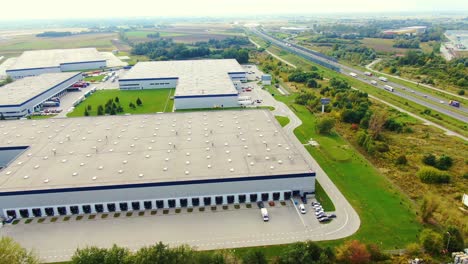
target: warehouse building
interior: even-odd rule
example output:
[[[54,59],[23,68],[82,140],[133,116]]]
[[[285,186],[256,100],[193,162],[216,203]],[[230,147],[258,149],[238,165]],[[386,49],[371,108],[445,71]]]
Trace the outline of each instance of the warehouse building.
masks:
[[[68,72],[64,73],[48,73],[38,76],[26,77],[15,81],[0,88],[0,114],[5,118],[18,118],[26,116],[41,108],[41,104],[53,97],[59,97],[66,92],[67,88],[78,81],[82,80],[82,74],[78,72]]]
[[[5,73],[15,79],[19,79],[30,76],[34,76],[46,73],[51,73],[71,71],[79,71],[89,69],[94,69],[105,68],[107,65],[107,58],[104,56],[94,48],[80,48],[78,49],[65,49],[43,50],[26,51],[16,59],[12,66],[8,67]]]
[[[137,63],[134,67],[119,80],[120,89],[126,90],[176,88],[174,103],[176,109],[212,108],[215,107],[235,107],[239,106],[238,99],[238,92],[233,82],[246,81],[246,72],[235,59],[223,59],[221,60],[202,60],[168,61],[142,62]]]
[[[126,116],[115,116],[44,120],[19,120],[0,123],[0,156],[12,158],[0,172],[0,216],[7,218],[17,218],[109,212],[235,204],[251,202],[289,199],[291,196],[314,192],[315,175],[298,149],[301,145],[292,143],[272,114],[266,110],[233,110],[218,112],[169,113],[150,115]]]

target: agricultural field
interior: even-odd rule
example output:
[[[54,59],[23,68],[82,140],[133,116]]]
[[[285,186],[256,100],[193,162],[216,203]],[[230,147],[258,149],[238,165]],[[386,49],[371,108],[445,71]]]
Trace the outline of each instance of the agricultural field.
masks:
[[[111,99],[115,101],[117,96],[120,99],[118,104],[123,108],[123,112],[118,114],[145,114],[161,112],[172,112],[173,106],[173,101],[170,97],[174,94],[175,89],[156,89],[154,90],[122,91],[123,90],[104,90],[98,91],[93,94],[84,101],[75,107],[74,111],[66,115],[69,117],[76,117],[85,116],[85,110],[88,109],[89,116],[96,116],[98,108],[100,105],[104,107],[106,103]],[[142,101],[142,105],[132,108],[128,105],[132,103],[136,105],[138,97]]]
[[[159,32],[162,38],[172,38],[175,42],[184,43],[188,44],[200,41],[207,41],[210,39],[215,39],[219,40],[234,36],[241,36],[244,34],[241,30],[233,28],[228,25],[220,25],[212,24],[214,25],[207,24],[195,25],[175,24],[175,25],[159,30],[154,29],[131,31],[125,33],[129,40],[137,43],[146,41],[150,41],[153,39],[147,37],[148,34],[155,33]]]
[[[118,38],[117,33],[94,33],[90,34],[84,34],[65,37],[47,38],[37,37],[34,35],[21,35],[6,39],[0,39],[0,55],[8,57],[16,56],[20,55],[24,51],[29,50],[50,49],[73,48],[95,47],[101,51],[110,51],[114,49],[113,40]]]
[[[397,48],[393,47],[394,41],[393,39],[371,38],[365,38],[359,41],[365,46],[369,48],[373,48],[376,52],[381,53],[391,53],[404,54],[411,49]],[[428,53],[432,52],[433,46],[437,42],[433,41],[429,41],[431,42],[424,42],[420,43],[420,49],[424,52]]]

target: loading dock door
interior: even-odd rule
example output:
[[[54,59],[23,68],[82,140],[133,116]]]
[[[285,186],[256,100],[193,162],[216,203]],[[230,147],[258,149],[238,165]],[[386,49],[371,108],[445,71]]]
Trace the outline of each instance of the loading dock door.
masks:
[[[91,206],[89,205],[84,205],[82,208],[84,213],[87,214],[91,213]]]
[[[57,210],[60,216],[61,215],[66,215],[67,213],[66,207],[58,207]]]
[[[128,209],[128,204],[125,202],[121,202],[123,203],[119,203],[119,207],[121,211],[127,211]]]
[[[79,213],[79,209],[78,206],[70,206],[70,210],[72,214],[78,214]]]
[[[195,206],[199,206],[200,202],[199,198],[192,198],[192,205]]]
[[[180,203],[181,207],[187,207],[188,201],[186,198],[182,198],[181,200],[180,198]]]
[[[26,209],[21,209],[20,212],[20,216],[24,218],[28,218],[29,216],[29,211]]]
[[[42,216],[42,213],[40,208],[33,208],[32,210],[33,216],[38,217]]]
[[[252,202],[256,202],[257,200],[257,196],[258,198],[257,194],[250,194],[250,201]]]
[[[96,204],[95,207],[95,211],[99,213],[103,212],[104,210],[104,206],[101,204]]]
[[[211,197],[204,197],[204,205],[207,206],[211,205]]]
[[[157,200],[156,203],[156,207],[159,209],[164,208],[164,201],[162,200]]]
[[[132,209],[135,210],[140,210],[140,203],[138,202],[132,202]]]
[[[144,201],[144,208],[147,210],[152,209],[152,202],[150,201]]]
[[[245,203],[246,199],[246,195],[239,195],[238,199],[239,197],[239,202],[241,203]]]
[[[111,212],[115,212],[116,208],[116,205],[114,203],[111,203],[107,204],[108,211]]]

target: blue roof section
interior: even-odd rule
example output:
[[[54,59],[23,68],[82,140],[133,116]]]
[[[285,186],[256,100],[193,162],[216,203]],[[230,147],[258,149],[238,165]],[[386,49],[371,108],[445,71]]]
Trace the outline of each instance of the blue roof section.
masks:
[[[5,72],[13,72],[20,71],[29,70],[33,70],[50,69],[55,69],[55,68],[59,69],[60,68],[59,64],[58,66],[48,67],[31,68],[16,69],[6,70]]]
[[[240,182],[249,181],[256,181],[269,180],[280,179],[303,178],[311,178],[315,177],[315,172],[311,172],[309,173],[288,174],[284,175],[259,176],[232,178],[209,179],[203,180],[173,181],[167,182],[142,183],[134,184],[109,185],[105,186],[78,187],[70,188],[45,189],[41,190],[18,191],[6,192],[0,192],[0,196],[30,195],[33,194],[58,193],[71,192],[90,191],[105,190],[128,189],[138,188],[153,187],[173,186],[218,183]]]
[[[39,94],[20,104],[12,105],[0,105],[0,108],[11,107],[19,107],[31,101],[44,94],[68,81],[74,78],[79,75],[81,75],[81,72],[78,72],[78,73],[54,86]]]

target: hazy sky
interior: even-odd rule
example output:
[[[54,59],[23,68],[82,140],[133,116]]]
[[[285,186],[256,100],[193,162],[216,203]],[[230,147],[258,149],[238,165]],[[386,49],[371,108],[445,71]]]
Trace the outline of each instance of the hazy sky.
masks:
[[[215,16],[238,15],[290,14],[301,13],[366,12],[366,13],[379,12],[429,12],[452,11],[466,11],[468,16],[468,0],[334,0],[130,0],[80,0],[76,1],[62,0],[4,0],[0,5],[0,19],[70,18],[94,18],[117,17],[152,16]]]

